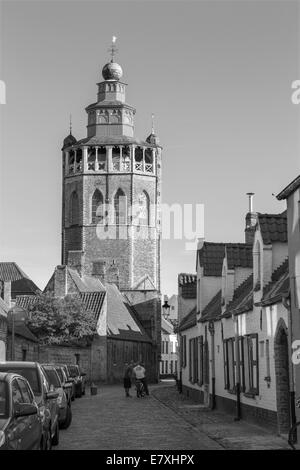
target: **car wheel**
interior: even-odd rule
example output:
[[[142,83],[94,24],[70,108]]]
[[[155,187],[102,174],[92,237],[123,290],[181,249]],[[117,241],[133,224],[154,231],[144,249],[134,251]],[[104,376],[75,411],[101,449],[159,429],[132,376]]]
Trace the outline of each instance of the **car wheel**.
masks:
[[[59,444],[59,428],[58,421],[56,425],[55,433],[52,439],[52,445],[55,446]]]
[[[63,429],[67,429],[70,425],[72,421],[72,411],[70,406],[67,407],[67,412],[65,421],[62,423],[61,428]]]

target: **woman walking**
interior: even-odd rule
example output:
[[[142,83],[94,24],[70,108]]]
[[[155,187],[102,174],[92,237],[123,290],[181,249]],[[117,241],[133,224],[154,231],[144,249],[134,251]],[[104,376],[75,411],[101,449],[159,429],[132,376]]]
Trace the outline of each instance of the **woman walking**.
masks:
[[[134,362],[132,361],[131,360],[129,364],[125,369],[124,378],[124,382],[125,396],[127,397],[131,397],[129,391],[131,387],[132,371],[134,366]]]

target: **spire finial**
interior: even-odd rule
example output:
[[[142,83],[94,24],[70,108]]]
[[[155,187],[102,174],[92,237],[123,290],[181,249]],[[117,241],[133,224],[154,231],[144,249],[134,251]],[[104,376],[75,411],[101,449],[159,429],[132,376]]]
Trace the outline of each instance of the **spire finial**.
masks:
[[[70,130],[70,135],[72,135],[72,115],[70,114],[69,124]]]
[[[153,113],[152,114],[151,116],[152,120],[152,124],[151,133],[154,134],[155,134],[154,120],[154,116],[155,117]]]
[[[116,42],[117,38],[116,36],[112,36],[112,42],[110,48],[108,50],[111,54],[111,62],[114,62],[114,58],[117,51],[118,53],[118,51],[116,47]]]

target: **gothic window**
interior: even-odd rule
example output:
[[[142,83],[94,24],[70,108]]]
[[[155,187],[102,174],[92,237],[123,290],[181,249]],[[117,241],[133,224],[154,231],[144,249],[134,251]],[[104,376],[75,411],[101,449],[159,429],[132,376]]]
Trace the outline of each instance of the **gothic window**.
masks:
[[[139,171],[143,171],[143,149],[140,147],[136,147],[135,150],[135,170]]]
[[[99,148],[98,149],[98,170],[101,171],[106,171],[106,149],[105,147],[101,147]]]
[[[127,146],[122,149],[122,167],[123,171],[130,171],[130,147]]]
[[[116,226],[117,225],[122,224],[126,224],[127,220],[127,199],[122,189],[118,189],[114,199],[115,219]]]
[[[139,206],[139,225],[150,225],[150,200],[148,194],[144,190],[140,195],[138,200]]]
[[[110,119],[110,123],[116,124],[114,123],[119,123],[119,116],[118,111],[114,110],[111,115]]]
[[[88,150],[88,170],[92,170],[95,171],[95,165],[96,151],[95,147],[90,147]]]
[[[92,223],[96,223],[104,221],[103,220],[103,196],[101,192],[97,189],[96,189],[92,197]]]
[[[112,150],[112,162],[113,170],[115,171],[119,171],[120,169],[120,147],[116,146],[114,146]]]
[[[82,149],[80,148],[78,148],[76,152],[76,159],[75,170],[76,172],[80,172],[82,169]]]
[[[145,151],[145,172],[150,173],[154,172],[153,171],[153,159],[152,150],[151,148],[147,148]]]
[[[74,172],[75,164],[75,154],[74,150],[71,150],[69,153],[69,162],[68,160],[69,168],[69,173],[73,173]]]
[[[73,191],[70,198],[70,224],[73,225],[78,225],[79,221],[79,200],[78,195],[76,191]]]

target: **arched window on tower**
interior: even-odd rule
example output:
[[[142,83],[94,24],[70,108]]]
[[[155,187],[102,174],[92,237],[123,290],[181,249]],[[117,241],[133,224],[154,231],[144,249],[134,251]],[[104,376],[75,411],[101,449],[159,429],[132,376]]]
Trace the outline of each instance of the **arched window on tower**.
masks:
[[[76,152],[76,172],[80,172],[82,169],[82,149],[80,148],[78,148]]]
[[[97,189],[96,189],[92,197],[92,223],[95,224],[103,221],[103,196],[101,192]]]
[[[150,173],[154,172],[153,171],[153,159],[152,150],[151,148],[147,148],[145,151],[145,172]]]
[[[120,147],[116,146],[115,145],[112,149],[112,166],[114,171],[120,171]]]
[[[101,171],[106,171],[106,147],[99,147],[98,150],[98,170]]]
[[[136,147],[135,150],[135,170],[139,171],[143,171],[143,149],[140,147]]]
[[[70,225],[78,225],[79,221],[79,200],[78,195],[76,191],[74,191],[71,193],[70,202]]]
[[[138,202],[139,206],[139,225],[150,225],[150,200],[149,196],[146,191],[143,191],[139,196]]]
[[[68,161],[69,167],[69,173],[74,173],[75,165],[75,154],[74,150],[70,150],[69,155],[69,163]]]
[[[122,170],[125,171],[130,171],[130,151],[130,147],[128,146],[124,146],[122,150]]]
[[[114,200],[115,220],[116,225],[125,224],[127,223],[127,198],[125,194],[122,189],[119,188],[115,195]]]
[[[95,165],[96,151],[95,147],[89,147],[88,150],[88,170],[96,171],[95,170]]]

